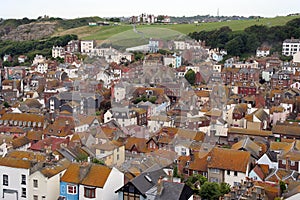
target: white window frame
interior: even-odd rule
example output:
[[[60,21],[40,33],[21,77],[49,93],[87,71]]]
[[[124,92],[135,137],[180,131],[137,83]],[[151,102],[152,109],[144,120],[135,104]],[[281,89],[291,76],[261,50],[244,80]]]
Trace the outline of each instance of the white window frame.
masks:
[[[77,194],[77,186],[75,185],[67,185],[67,194],[74,194],[72,195]],[[69,188],[71,188],[72,186],[73,190],[74,191],[75,189],[75,192],[71,192],[69,192]]]

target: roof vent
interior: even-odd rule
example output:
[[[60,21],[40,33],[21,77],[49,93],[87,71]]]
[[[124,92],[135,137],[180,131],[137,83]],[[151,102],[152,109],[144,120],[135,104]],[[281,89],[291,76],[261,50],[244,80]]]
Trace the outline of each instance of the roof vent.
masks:
[[[152,179],[147,175],[144,176],[145,178],[148,182],[152,183]]]
[[[211,160],[211,156],[208,156],[207,159],[207,161],[210,161]]]

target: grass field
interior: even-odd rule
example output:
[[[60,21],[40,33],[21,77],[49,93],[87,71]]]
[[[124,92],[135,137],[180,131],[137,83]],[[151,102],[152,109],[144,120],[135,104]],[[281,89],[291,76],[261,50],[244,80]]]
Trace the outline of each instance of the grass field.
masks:
[[[150,25],[137,25],[137,31],[143,32],[145,38],[151,38],[149,37],[165,39],[175,37],[182,34],[187,34],[191,32],[204,30],[208,31],[220,28],[224,26],[228,26],[234,31],[244,30],[246,28],[255,25],[278,26],[286,24],[289,21],[296,18],[299,18],[299,16],[283,16],[285,17],[265,18],[257,20],[238,20],[222,22],[218,22],[195,24],[174,24],[162,25],[158,24]],[[75,34],[81,39],[86,40],[90,40],[105,41],[105,40],[123,42],[126,47],[129,42],[131,45],[134,40],[139,43],[143,40],[139,41],[142,36],[133,31],[133,27],[127,24],[123,24],[118,26],[96,27],[91,27],[87,26],[66,30],[62,30],[58,31],[55,35]]]

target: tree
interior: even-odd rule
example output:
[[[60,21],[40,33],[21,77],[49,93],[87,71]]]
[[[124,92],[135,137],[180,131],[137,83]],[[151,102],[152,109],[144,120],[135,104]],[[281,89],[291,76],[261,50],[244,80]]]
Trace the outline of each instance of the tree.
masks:
[[[3,66],[10,67],[12,66],[12,63],[8,61],[4,61],[2,64]]]
[[[178,168],[176,164],[173,170],[173,177],[179,178],[177,177],[179,177],[178,172]]]
[[[4,102],[3,104],[5,108],[7,108],[11,107],[8,102]]]
[[[188,186],[192,188],[196,194],[200,194],[200,188],[206,181],[207,183],[207,178],[200,174],[195,174],[189,177],[188,178],[185,182]]]
[[[280,191],[281,195],[287,190],[286,183],[284,181],[280,180],[279,184],[280,188]]]
[[[186,72],[185,77],[185,79],[192,85],[194,85],[195,81],[196,74],[195,73],[192,69],[190,69]]]
[[[164,20],[164,16],[162,15],[158,15],[157,20],[157,22],[162,22]]]
[[[221,183],[220,184],[220,191],[222,196],[229,193],[231,190],[230,188],[232,187],[227,183],[223,182]]]
[[[221,195],[222,195],[220,191],[220,185],[218,183],[212,182],[206,182],[201,186],[199,194],[203,200],[218,200]]]
[[[154,104],[155,104],[155,103],[157,99],[157,97],[156,96],[152,96],[147,100],[149,101]]]

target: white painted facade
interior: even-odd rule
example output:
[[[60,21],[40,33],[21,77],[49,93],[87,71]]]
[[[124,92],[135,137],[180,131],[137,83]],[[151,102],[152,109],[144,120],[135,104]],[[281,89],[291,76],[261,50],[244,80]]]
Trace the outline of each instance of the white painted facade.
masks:
[[[227,172],[227,170],[224,171],[224,182],[228,183],[232,186],[236,185],[236,184],[240,183],[241,180],[246,180],[244,179],[248,176],[249,164],[247,167],[246,173],[242,172],[235,172],[233,171]]]
[[[8,151],[8,147],[7,149],[8,146],[6,142],[4,141],[0,146],[0,155],[1,157],[6,155]]]
[[[70,67],[69,69],[68,67],[63,69],[63,70],[65,70],[63,71],[67,73],[69,78],[77,78],[78,76],[78,68],[74,68]]]
[[[122,87],[114,87],[114,98],[115,102],[119,102],[124,99],[125,99],[126,93],[126,89]]]
[[[273,168],[277,169],[278,167],[278,163],[276,162],[272,162],[268,156],[266,155],[268,154],[264,154],[257,162],[257,164],[263,164],[268,165],[270,169]]]
[[[88,124],[80,124],[82,125],[75,126],[75,132],[84,132],[88,130],[89,126]]]
[[[296,53],[293,55],[293,62],[296,63],[300,63],[300,51]]]
[[[118,198],[118,193],[115,193],[115,191],[122,187],[124,184],[124,174],[115,168],[112,168],[112,169],[105,183],[103,188],[96,188],[96,193],[95,198],[88,198],[84,197],[84,185],[79,185],[79,200],[93,200],[91,199],[98,200],[117,200]]]
[[[95,44],[96,43],[92,40],[87,40],[89,41],[81,41],[81,53],[91,53],[94,48]]]
[[[254,170],[251,170],[249,174],[249,178],[251,178],[256,181],[263,181]]]
[[[35,72],[43,73],[41,74],[47,73],[48,67],[48,63],[39,63],[35,69]]]
[[[300,90],[300,82],[295,82],[289,86],[292,88],[295,88]]]
[[[59,57],[60,58],[64,58],[65,53],[65,49],[63,47],[53,46],[52,51],[52,57],[55,58]]]
[[[282,50],[282,54],[288,56],[290,56],[300,51],[300,40],[298,39],[288,39],[283,42]]]
[[[47,200],[57,200],[59,196],[60,190],[60,177],[64,174],[65,170],[49,178],[45,177],[40,171],[37,171],[30,175],[29,180],[29,195],[31,195],[27,198],[30,200],[35,200],[34,197],[35,196],[39,197],[38,198],[38,199]]]
[[[270,49],[268,48],[258,48],[256,52],[256,56],[259,57],[265,57],[269,55],[270,55]]]
[[[163,121],[158,120],[154,120],[148,119],[148,125],[147,125],[149,129],[149,130],[151,133],[155,132],[159,130],[163,127],[171,127],[172,125],[172,124],[171,120]]]
[[[0,166],[0,199],[7,200],[27,200],[29,196],[28,190],[29,180],[28,182],[29,172],[30,174],[29,169],[23,168],[16,168],[4,166]],[[8,184],[7,186],[3,184],[3,179],[6,174],[8,177]],[[22,184],[22,175],[25,175],[25,180],[24,184]],[[25,194],[23,193],[22,195],[22,190],[25,190]],[[8,190],[12,192],[6,192],[4,191],[9,191]]]
[[[175,152],[176,152],[178,156],[190,156],[190,151],[189,147],[188,147],[184,145],[178,144],[179,145],[175,145]]]

